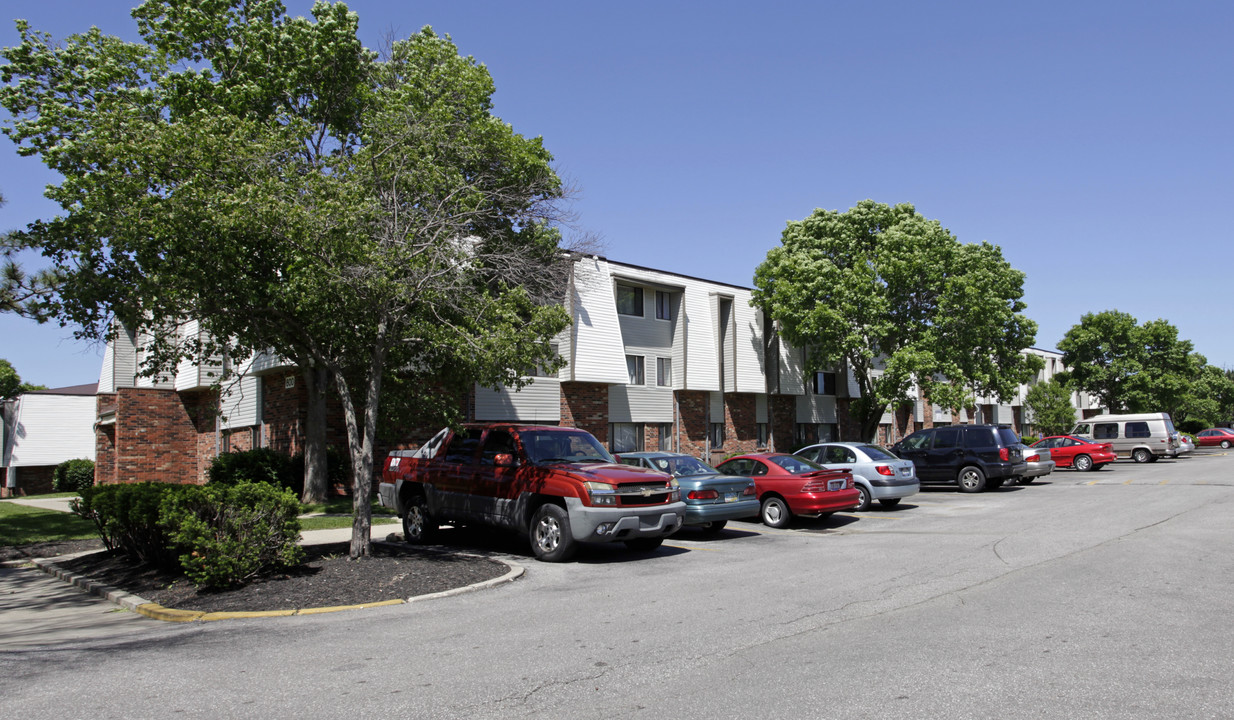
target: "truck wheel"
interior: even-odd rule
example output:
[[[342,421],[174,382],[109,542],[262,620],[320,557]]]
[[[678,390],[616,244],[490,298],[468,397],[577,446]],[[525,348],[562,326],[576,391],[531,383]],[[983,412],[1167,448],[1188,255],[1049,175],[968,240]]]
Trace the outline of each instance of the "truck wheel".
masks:
[[[791,520],[792,515],[785,501],[778,497],[772,496],[763,500],[760,515],[761,520],[769,527],[778,528],[783,528],[788,526]]]
[[[1137,463],[1145,463],[1150,462],[1153,458],[1152,452],[1144,448],[1138,448],[1133,451],[1132,456],[1133,461]]]
[[[1073,462],[1073,467],[1078,471],[1089,471],[1093,469],[1093,462],[1090,456],[1083,454],[1081,454],[1076,456]]]
[[[559,506],[551,503],[546,503],[536,510],[531,520],[530,535],[532,550],[539,560],[547,562],[563,562],[569,560],[574,554],[577,547],[572,535],[567,511]]]
[[[425,497],[417,495],[411,499],[402,520],[404,540],[410,544],[422,544],[431,543],[436,533],[437,526],[427,509]]]
[[[980,492],[984,490],[986,486],[986,479],[984,474],[981,469],[975,466],[967,466],[962,468],[957,477],[959,488],[962,492]]]
[[[637,538],[625,541],[627,548],[633,551],[640,552],[651,552],[657,549],[663,544],[663,537],[657,537],[655,538]]]

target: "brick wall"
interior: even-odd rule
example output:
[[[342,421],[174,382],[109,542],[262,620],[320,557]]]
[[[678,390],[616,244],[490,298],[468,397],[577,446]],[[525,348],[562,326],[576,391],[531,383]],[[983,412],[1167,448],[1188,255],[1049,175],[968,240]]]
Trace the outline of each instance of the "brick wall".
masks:
[[[791,395],[771,395],[769,399],[769,410],[771,417],[774,446],[774,452],[789,452],[795,443],[796,399]]]
[[[122,388],[116,394],[116,421],[112,429],[114,440],[114,469],[108,478],[98,473],[101,482],[147,482],[204,483],[205,470],[213,454],[203,458],[202,448],[212,448],[217,410],[217,396],[210,392],[180,394],[172,390],[144,388]]]
[[[678,390],[676,394],[679,415],[678,438],[680,452],[706,460],[707,420],[707,409],[710,393],[706,391]]]
[[[53,484],[55,465],[51,466],[26,466],[14,468],[0,468],[0,497],[21,497],[49,493],[53,491]],[[7,488],[8,475],[12,471],[16,480],[16,488]]]
[[[95,425],[95,445],[96,449],[95,468],[95,484],[105,484],[115,482],[116,463],[115,442],[115,427],[112,423],[107,425]],[[101,393],[96,396],[97,415],[101,415],[105,409],[111,412],[116,403],[116,395],[112,393]]]
[[[724,395],[725,425],[725,435],[723,447],[719,449],[723,458],[736,454],[752,453],[758,451],[757,432],[756,395],[747,393],[729,393]],[[713,452],[712,460],[719,462],[720,458]]]
[[[608,448],[608,385],[603,383],[561,382],[561,418],[560,425],[566,427],[575,427],[590,432]]]

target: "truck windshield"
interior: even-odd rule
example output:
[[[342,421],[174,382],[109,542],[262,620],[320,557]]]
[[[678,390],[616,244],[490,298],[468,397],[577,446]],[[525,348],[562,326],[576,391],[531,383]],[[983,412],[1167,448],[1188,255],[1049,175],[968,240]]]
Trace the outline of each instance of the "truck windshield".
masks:
[[[582,431],[560,430],[525,430],[518,433],[529,461],[533,463],[556,462],[590,462],[611,463],[616,462],[591,434]]]

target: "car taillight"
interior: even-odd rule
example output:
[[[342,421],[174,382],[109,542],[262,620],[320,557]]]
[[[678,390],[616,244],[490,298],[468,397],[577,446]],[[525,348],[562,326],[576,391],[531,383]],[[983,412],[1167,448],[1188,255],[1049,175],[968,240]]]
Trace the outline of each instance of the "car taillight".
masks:
[[[999,452],[1000,460],[1005,461],[1010,461],[1010,448],[1001,448]]]
[[[752,483],[745,488],[742,494],[745,496],[756,496],[756,490],[755,485]]]
[[[1028,462],[1037,462],[1039,459],[1039,454],[1033,454],[1026,457],[1025,460]]]
[[[687,499],[696,500],[713,500],[718,498],[719,496],[717,491],[713,489],[708,489],[704,490],[690,490],[687,496]]]
[[[813,480],[808,482],[801,488],[800,492],[807,493],[825,492],[827,488],[827,484],[825,480]]]
[[[855,483],[854,478],[850,475],[847,479],[845,487],[848,489],[855,489]]]
[[[895,476],[895,470],[889,466],[885,465],[879,465],[875,468],[878,474],[886,476]]]

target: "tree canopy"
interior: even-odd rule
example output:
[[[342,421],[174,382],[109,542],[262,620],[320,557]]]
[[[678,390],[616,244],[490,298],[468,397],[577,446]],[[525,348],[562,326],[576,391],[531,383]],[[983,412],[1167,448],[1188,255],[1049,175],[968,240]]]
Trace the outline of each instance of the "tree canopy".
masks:
[[[1037,383],[1029,387],[1025,395],[1024,405],[1032,415],[1029,421],[1042,436],[1069,433],[1076,421],[1076,408],[1072,401],[1072,392],[1055,377],[1045,382]]]
[[[1068,331],[1057,346],[1063,353],[1063,362],[1069,369],[1069,385],[1073,389],[1091,393],[1113,412],[1179,412],[1206,362],[1203,356],[1195,353],[1191,341],[1179,339],[1177,329],[1163,318],[1139,324],[1131,314],[1114,310],[1083,314],[1080,322]]]
[[[1020,352],[1033,343],[1037,325],[1022,314],[1024,273],[1010,267],[997,245],[961,243],[936,221],[924,218],[909,203],[891,206],[866,200],[845,212],[818,209],[802,221],[788,222],[779,247],[773,248],[755,273],[754,302],[776,322],[780,335],[795,346],[806,350],[806,370],[813,373],[844,365],[852,371],[862,395],[851,403],[864,440],[873,438],[880,417],[890,403],[908,400],[911,387],[919,387],[934,404],[957,409],[970,404],[974,395],[1007,398],[1038,368],[1038,358]]]
[[[340,3],[315,3],[312,20],[288,17],[276,0],[234,0],[203,5],[192,0],[150,0],[134,11],[143,42],[127,43],[92,30],[57,46],[19,21],[23,45],[7,49],[0,99],[15,119],[5,131],[25,154],[36,154],[65,179],[49,192],[64,214],[29,226],[22,236],[68,273],[55,300],[60,317],[81,325],[84,337],[105,337],[113,319],[154,332],[151,369],[170,367],[186,354],[201,359],[221,353],[237,358],[267,349],[331,377],[344,410],[353,467],[355,508],[352,555],[367,554],[373,454],[380,412],[397,409],[448,422],[458,417],[460,394],[473,384],[519,384],[519,368],[555,362],[548,340],[569,322],[560,304],[566,271],[554,223],[563,189],[540,138],[524,138],[491,113],[492,80],[486,69],[429,28],[391,45],[381,59],[356,39],[357,16]],[[184,319],[199,319],[206,337],[188,344],[167,328]]]

